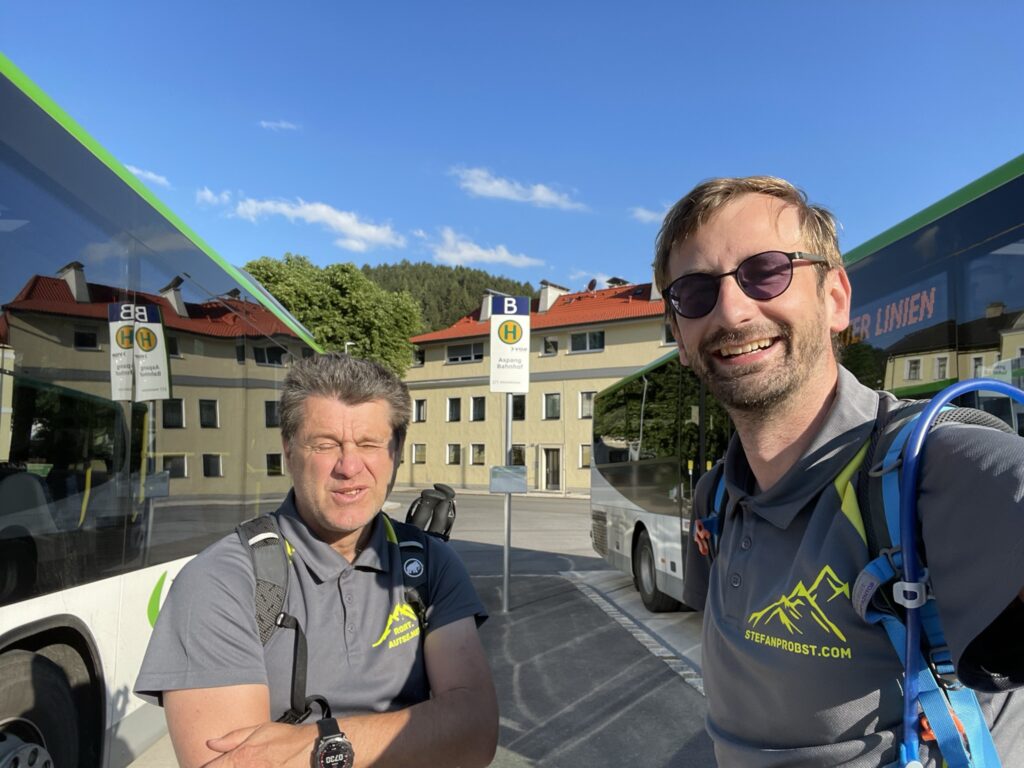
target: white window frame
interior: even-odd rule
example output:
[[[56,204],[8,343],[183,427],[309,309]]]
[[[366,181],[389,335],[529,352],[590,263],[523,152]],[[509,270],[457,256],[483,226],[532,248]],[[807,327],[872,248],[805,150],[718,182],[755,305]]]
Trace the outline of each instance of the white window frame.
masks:
[[[427,399],[414,399],[413,416],[412,422],[417,423],[422,423],[427,421]]]
[[[183,472],[178,478],[170,474],[170,479],[187,479],[189,476],[189,469],[188,454],[184,453],[166,453],[162,455],[161,468],[162,470],[169,470],[165,463],[167,459],[180,457],[182,460]]]
[[[477,362],[483,360],[484,356],[484,346],[483,342],[467,342],[469,343],[451,344],[447,346],[445,351],[447,364],[459,364]],[[457,347],[469,347],[469,355],[463,354],[454,357],[451,350]]]
[[[542,420],[561,420],[561,392],[549,392],[542,394]],[[558,416],[550,416],[548,413],[548,408],[549,398],[556,398],[558,406]]]
[[[284,476],[285,472],[285,464],[283,454],[279,452],[275,453],[266,453],[266,468],[268,477]],[[271,472],[270,459],[272,456],[276,456],[278,460],[280,471],[278,472]]]
[[[486,445],[483,443],[472,443],[470,446],[470,466],[482,466],[486,464]],[[477,449],[480,449],[480,461],[476,460]]]
[[[590,457],[592,446],[590,443],[581,443],[579,449],[578,457],[579,463],[579,468],[585,469],[590,467]],[[588,454],[586,461],[584,459],[584,453]]]
[[[527,417],[526,410],[527,412],[527,400],[525,394],[512,394],[512,403],[511,407],[513,412],[512,419],[514,421],[526,421]],[[517,398],[519,398],[518,402],[521,402],[523,405],[522,409],[523,415],[521,419],[515,417],[515,403],[517,402]]]
[[[918,356],[917,358],[909,358],[905,360],[905,368],[904,377],[906,381],[920,381],[922,372],[921,360]],[[912,376],[912,372],[916,374]]]
[[[426,464],[426,443],[413,443],[411,446],[410,460],[413,465],[421,465]],[[417,453],[421,454],[418,458]]]
[[[73,336],[72,340],[74,349],[82,351],[98,351],[101,349],[100,334],[97,329],[83,326],[78,326],[73,328]],[[78,334],[91,334],[95,339],[94,345],[90,346],[82,344],[78,344],[77,340]]]
[[[218,453],[202,453],[203,477],[206,478],[220,478],[224,477],[223,460],[223,455]],[[207,474],[206,470],[208,457],[216,459],[216,474]]]
[[[939,381],[949,378],[949,357],[943,355],[935,358],[935,379]],[[945,370],[940,371],[940,363]]]
[[[513,454],[518,448],[521,452],[523,461],[522,460],[522,464],[513,464],[513,466],[526,466],[526,444],[512,444],[511,447]]]
[[[162,429],[185,429],[187,425],[185,402],[185,398],[168,398],[161,401],[161,420],[160,424]],[[166,425],[166,418],[165,414],[168,402],[178,402],[180,409],[180,417],[181,425],[178,427],[170,427]]]
[[[199,420],[199,425],[201,429],[216,429],[220,428],[219,400],[211,398],[199,398],[197,401]],[[214,406],[214,423],[212,426],[203,424],[202,414],[203,412],[203,403],[213,402]]]
[[[453,466],[462,466],[462,457],[461,444],[457,443],[448,443],[446,447],[446,465]],[[452,460],[453,456],[453,448],[455,454],[457,454],[455,462]]]
[[[455,422],[461,422],[461,397],[447,397],[446,417],[446,421],[450,423]],[[453,403],[458,403],[458,418],[452,418],[452,407]]]
[[[581,419],[587,419],[589,420],[593,418],[593,414],[594,400],[596,395],[596,391],[582,391],[579,393],[578,410],[578,417]],[[584,414],[585,395],[589,395],[589,414]]]
[[[976,378],[984,374],[984,356],[972,356],[972,373],[971,378]]]
[[[425,350],[421,348],[414,348],[412,352],[412,362],[410,367],[423,367],[425,364]]]
[[[557,356],[559,351],[559,336],[555,335],[550,336],[544,336],[542,339],[541,347],[539,356],[546,357]],[[549,341],[554,343],[554,350],[549,352],[547,348]]]
[[[469,420],[472,422],[481,422],[486,421],[486,396],[470,396],[470,409]],[[483,414],[482,418],[476,418],[476,405],[478,401],[483,403]]]
[[[568,350],[568,354],[586,354],[599,352],[603,352],[607,343],[604,330],[597,330],[591,329],[570,334],[570,341]],[[583,349],[573,349],[573,340],[583,335],[585,341],[585,345]],[[601,338],[601,343],[600,347],[592,345],[592,335],[600,334]]]

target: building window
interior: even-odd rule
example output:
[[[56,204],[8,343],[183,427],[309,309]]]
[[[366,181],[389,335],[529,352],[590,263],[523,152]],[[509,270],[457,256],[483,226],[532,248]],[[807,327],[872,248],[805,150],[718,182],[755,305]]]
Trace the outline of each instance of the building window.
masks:
[[[984,371],[983,362],[983,357],[978,356],[972,358],[972,377],[976,378],[982,376]]]
[[[512,417],[513,421],[524,421],[526,417],[526,396],[523,394],[514,394],[512,397]]]
[[[471,444],[471,465],[485,465],[485,445],[481,443]]]
[[[414,348],[412,351],[412,367],[422,367],[425,363],[425,350],[421,348]]]
[[[542,354],[546,356],[557,355],[559,346],[558,336],[545,336],[543,339],[543,349]]]
[[[948,358],[944,357],[937,357],[935,363],[935,376],[936,380],[945,380],[948,376]]]
[[[178,338],[175,336],[167,336],[166,341],[168,355],[174,357],[181,357]]]
[[[203,454],[203,471],[204,477],[223,477],[221,457],[219,454]]]
[[[274,400],[272,401],[265,401],[265,426],[268,428],[276,428],[280,427],[280,418],[279,401]]]
[[[218,400],[199,399],[199,416],[201,428],[219,428]]]
[[[96,330],[82,329],[74,329],[74,345],[75,349],[84,350],[99,350],[98,335]]]
[[[426,399],[418,399],[414,401],[413,418],[413,422],[426,422],[427,404]]]
[[[162,413],[162,426],[166,429],[175,429],[184,428],[184,410],[183,399],[177,398],[163,400]]]
[[[604,331],[591,331],[571,334],[570,339],[570,352],[590,352],[603,350],[605,345],[604,335]]]
[[[579,417],[582,419],[591,419],[593,416],[593,401],[596,393],[593,391],[585,391],[580,393]]]
[[[591,464],[591,443],[585,443],[580,445],[580,450],[579,455],[580,459],[579,468],[589,468]]]
[[[412,443],[411,459],[413,464],[426,464],[426,445],[422,443]]]
[[[471,408],[470,421],[484,421],[486,417],[486,398],[483,396],[475,396],[471,398]]]
[[[543,419],[548,420],[553,420],[560,419],[560,393],[545,393],[543,401]]]
[[[187,464],[185,455],[163,455],[163,470],[168,472],[170,478],[187,478]]]
[[[447,464],[452,465],[461,465],[461,445],[457,444],[447,444]]]
[[[478,361],[483,359],[483,342],[476,343],[456,344],[447,346],[447,363],[453,363]]]
[[[240,340],[236,344],[235,350],[236,354],[236,361],[240,364],[244,364],[246,357],[246,350],[244,341]]]
[[[670,323],[666,322],[664,325],[664,332],[663,343],[668,344],[674,344],[675,342],[674,336],[673,336]]]
[[[284,357],[287,351],[279,346],[272,346],[270,347],[254,347],[253,350],[255,363],[263,365],[280,366],[284,365]]]
[[[526,466],[526,453],[524,444],[512,444],[509,459],[509,466]]]
[[[915,380],[920,380],[921,376],[921,360],[917,358],[906,360],[906,380],[910,381]]]
[[[283,470],[282,453],[268,453],[266,456],[266,466],[268,476],[283,476]]]
[[[447,420],[450,422],[457,422],[461,420],[461,398],[457,397],[448,398],[448,415]]]

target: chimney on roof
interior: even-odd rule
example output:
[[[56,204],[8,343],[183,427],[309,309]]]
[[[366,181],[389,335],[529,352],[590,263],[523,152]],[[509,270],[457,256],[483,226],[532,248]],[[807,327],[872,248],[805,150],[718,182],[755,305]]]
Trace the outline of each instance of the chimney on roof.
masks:
[[[510,295],[493,289],[487,289],[482,299],[481,308],[479,317],[480,321],[486,321],[490,319],[491,315],[492,301],[491,302],[493,296],[499,296],[506,297]]]
[[[169,284],[160,290],[160,294],[166,299],[174,310],[180,317],[187,318],[188,314],[186,306],[180,291],[180,287],[183,282],[182,276],[176,276]]]
[[[651,286],[650,299],[651,301],[662,300],[662,295],[657,284],[656,276],[652,277]]]
[[[80,262],[74,261],[61,268],[58,272],[58,277],[64,279],[68,286],[75,301],[79,303],[90,303],[88,285],[85,278],[83,265]]]
[[[985,318],[995,318],[1003,315],[1005,311],[1005,303],[1001,302],[993,302],[988,304],[985,311]]]
[[[563,286],[558,285],[542,279],[540,282],[541,287],[539,303],[539,312],[547,312],[559,297],[568,293],[569,289]]]

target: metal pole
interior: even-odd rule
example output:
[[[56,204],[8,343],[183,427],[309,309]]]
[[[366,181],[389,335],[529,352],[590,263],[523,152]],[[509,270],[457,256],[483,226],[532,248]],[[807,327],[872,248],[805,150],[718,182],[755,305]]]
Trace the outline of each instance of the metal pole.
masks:
[[[509,586],[511,534],[511,493],[506,493],[504,503],[504,530],[505,534],[504,545],[502,603],[502,613],[509,613]],[[510,466],[512,458],[511,454],[512,446],[511,440],[512,422],[512,394],[507,392],[505,403],[504,454],[506,466]]]

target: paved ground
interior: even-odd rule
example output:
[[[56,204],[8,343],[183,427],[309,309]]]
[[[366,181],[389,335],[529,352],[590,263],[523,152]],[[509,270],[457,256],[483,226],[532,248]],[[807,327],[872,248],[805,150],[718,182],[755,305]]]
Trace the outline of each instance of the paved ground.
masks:
[[[610,570],[589,546],[589,501],[546,497],[513,497],[509,613],[501,613],[504,517],[501,497],[462,494],[459,498],[459,515],[454,532],[455,543],[491,616],[480,632],[495,676],[501,712],[499,751],[492,765],[498,768],[544,767],[557,768],[638,765],[648,768],[700,768],[714,765],[710,741],[702,728],[705,708],[700,677],[699,613],[648,614],[627,577]],[[132,764],[132,768],[170,768],[176,764],[166,737]],[[413,495],[399,493],[392,498],[399,504],[393,516],[406,508]]]

